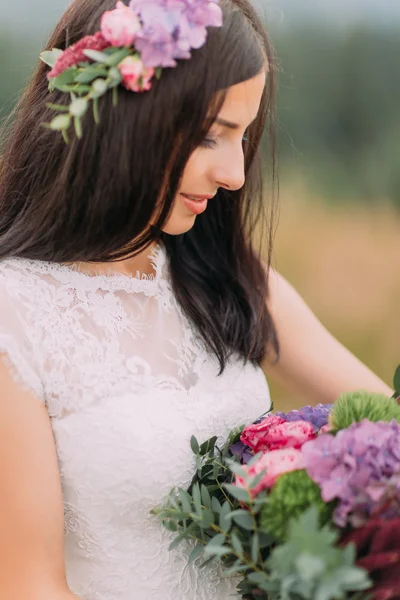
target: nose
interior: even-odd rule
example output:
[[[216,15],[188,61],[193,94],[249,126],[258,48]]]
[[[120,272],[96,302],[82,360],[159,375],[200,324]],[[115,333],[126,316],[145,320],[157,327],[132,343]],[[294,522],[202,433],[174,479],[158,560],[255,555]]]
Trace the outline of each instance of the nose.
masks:
[[[244,156],[242,146],[227,155],[215,166],[214,175],[217,187],[221,187],[233,191],[241,189],[244,185],[245,181],[245,175]]]

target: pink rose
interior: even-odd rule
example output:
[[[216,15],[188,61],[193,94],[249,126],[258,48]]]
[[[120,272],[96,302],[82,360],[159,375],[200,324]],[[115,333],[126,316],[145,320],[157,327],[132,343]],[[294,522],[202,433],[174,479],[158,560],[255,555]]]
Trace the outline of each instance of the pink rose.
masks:
[[[268,444],[269,450],[275,450],[285,448],[292,448],[299,449],[306,442],[316,438],[313,425],[311,423],[304,421],[296,421],[292,422],[285,422],[273,427],[269,430],[266,442]]]
[[[104,38],[108,41],[111,46],[132,46],[138,33],[141,29],[141,24],[137,15],[127,6],[122,1],[118,1],[114,10],[105,12],[101,20],[101,31]]]
[[[269,430],[273,427],[285,423],[284,419],[275,415],[270,415],[257,424],[252,424],[244,428],[240,440],[251,448],[257,453],[257,452],[269,450],[269,446],[267,442],[268,434]]]
[[[315,438],[316,436],[314,429],[311,423],[304,421],[287,422],[279,416],[271,415],[257,425],[251,425],[245,428],[241,437],[241,441],[253,449],[255,453],[262,451],[265,452],[282,448],[288,448],[292,447],[297,449],[301,447],[305,442]]]
[[[258,475],[266,468],[266,471],[260,483],[255,488],[251,490],[251,496],[256,497],[260,492],[273,486],[277,478],[281,475],[288,472],[296,470],[300,470],[305,468],[305,462],[301,451],[293,448],[287,448],[269,452],[263,455],[253,466],[247,467],[242,467],[246,470],[249,477],[254,477]],[[237,476],[235,483],[238,487],[247,489],[247,484],[243,478]]]
[[[128,56],[120,63],[118,67],[123,77],[122,82],[125,88],[131,91],[138,92],[146,91],[150,90],[152,85],[151,80],[155,73],[154,68],[146,68],[138,56]]]

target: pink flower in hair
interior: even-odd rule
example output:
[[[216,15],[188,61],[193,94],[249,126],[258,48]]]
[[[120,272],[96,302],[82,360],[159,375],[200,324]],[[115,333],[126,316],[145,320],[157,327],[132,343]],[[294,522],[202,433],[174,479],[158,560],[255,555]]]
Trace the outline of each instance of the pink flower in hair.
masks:
[[[100,31],[94,35],[84,37],[75,44],[66,49],[60,56],[56,62],[53,68],[48,75],[48,79],[54,78],[62,74],[67,69],[78,64],[89,60],[82,51],[90,49],[100,51],[101,51],[110,46]]]
[[[122,82],[125,88],[131,91],[136,92],[149,91],[152,86],[151,80],[155,74],[155,70],[152,68],[146,68],[138,56],[128,56],[118,66],[123,78]]]
[[[111,46],[132,46],[138,33],[141,29],[141,24],[138,16],[127,6],[122,1],[118,1],[114,10],[105,12],[102,17],[101,22],[101,30],[104,38],[108,41]]]

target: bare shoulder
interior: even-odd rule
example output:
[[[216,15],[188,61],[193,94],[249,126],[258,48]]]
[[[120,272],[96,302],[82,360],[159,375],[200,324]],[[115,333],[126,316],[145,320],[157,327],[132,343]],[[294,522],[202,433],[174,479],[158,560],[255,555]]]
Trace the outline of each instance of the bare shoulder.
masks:
[[[63,504],[56,449],[49,416],[45,405],[34,393],[17,382],[10,369],[6,356],[1,354],[0,361],[0,486],[4,492],[0,498],[0,529],[2,533],[0,541],[0,598],[6,598],[59,599],[72,597],[67,587],[64,570],[63,551]]]

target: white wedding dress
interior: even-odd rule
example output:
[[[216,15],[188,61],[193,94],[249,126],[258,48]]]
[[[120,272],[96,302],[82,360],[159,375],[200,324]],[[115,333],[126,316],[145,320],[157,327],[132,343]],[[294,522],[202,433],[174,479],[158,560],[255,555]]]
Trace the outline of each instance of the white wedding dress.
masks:
[[[75,594],[85,600],[225,600],[236,596],[237,579],[225,578],[216,564],[199,570],[202,558],[189,567],[187,563],[190,543],[169,552],[168,547],[174,536],[160,525],[158,518],[150,514],[151,507],[162,504],[173,486],[188,486],[194,471],[194,457],[190,448],[190,437],[194,433],[200,442],[219,434],[221,443],[232,428],[254,420],[270,408],[268,384],[261,369],[234,359],[219,378],[217,360],[205,351],[201,341],[175,300],[169,282],[169,265],[165,249],[160,246],[150,253],[156,275],[131,277],[115,274],[91,275],[63,265],[14,258],[0,261],[0,350],[16,377],[35,392],[37,398],[46,404],[51,420],[56,445],[63,491],[65,518],[65,559],[68,584]]]

